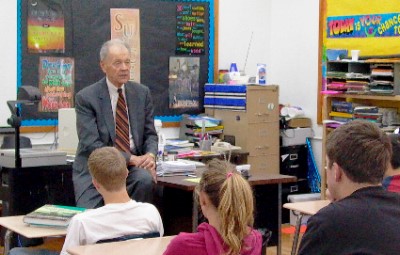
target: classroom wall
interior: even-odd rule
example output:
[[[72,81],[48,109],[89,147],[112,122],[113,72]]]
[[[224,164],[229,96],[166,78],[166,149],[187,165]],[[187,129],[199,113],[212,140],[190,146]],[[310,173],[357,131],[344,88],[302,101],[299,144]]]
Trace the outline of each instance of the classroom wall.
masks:
[[[17,28],[17,22],[16,1],[6,1],[2,3],[0,10],[0,30],[4,37],[0,42],[1,55],[0,64],[0,102],[5,102],[8,100],[15,100],[16,96],[17,67]],[[0,104],[0,126],[7,126],[7,119],[11,114],[6,104]]]
[[[257,63],[267,63],[267,83],[280,85],[280,103],[302,107],[307,117],[312,119],[315,137],[312,141],[314,156],[319,169],[321,169],[322,138],[322,128],[317,123],[318,56],[319,10],[319,1],[311,0],[247,0],[245,5],[242,0],[220,0],[219,27],[219,69],[228,69],[231,62],[236,62],[239,69],[243,68],[252,31],[253,36],[245,69],[246,75],[255,76]]]
[[[267,83],[280,85],[280,103],[301,106],[308,117],[312,118],[313,128],[316,137],[312,143],[315,157],[320,169],[321,155],[321,127],[316,124],[317,116],[318,54],[319,1],[311,0],[246,0],[219,0],[219,60],[218,64],[220,69],[228,69],[231,62],[236,62],[239,69],[244,71],[249,76],[255,76],[257,63],[267,63]],[[9,93],[6,98],[15,98],[16,91],[13,89],[16,83],[16,1],[5,1],[0,9],[0,31],[4,31],[7,37],[0,41],[0,47],[2,51],[2,61],[0,61],[0,76],[2,92],[0,96],[5,92]],[[36,145],[44,144],[49,145],[54,141],[54,133],[47,134],[36,134],[28,135],[33,138],[32,142]],[[0,127],[9,114],[9,109],[5,106],[0,106]]]

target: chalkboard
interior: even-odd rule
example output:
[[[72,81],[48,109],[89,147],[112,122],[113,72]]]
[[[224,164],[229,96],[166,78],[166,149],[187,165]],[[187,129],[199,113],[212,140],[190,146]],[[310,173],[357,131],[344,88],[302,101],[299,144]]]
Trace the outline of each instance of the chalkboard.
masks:
[[[214,0],[189,0],[183,1],[163,0],[105,0],[101,1],[93,0],[47,0],[61,7],[64,15],[65,37],[65,53],[29,53],[27,47],[27,18],[28,6],[33,0],[18,0],[19,21],[18,28],[19,41],[18,52],[18,86],[25,85],[37,86],[39,78],[39,57],[54,57],[73,58],[75,66],[74,80],[75,84],[75,94],[83,88],[101,79],[104,75],[99,66],[99,50],[103,42],[110,40],[110,8],[134,8],[140,10],[141,83],[150,88],[155,106],[155,116],[176,116],[184,113],[193,114],[203,112],[203,87],[205,83],[213,81],[214,71]],[[199,76],[199,106],[194,108],[169,108],[169,90],[169,58],[175,56],[179,57],[183,56],[176,51],[177,31],[177,4],[189,4],[193,6],[204,6],[206,12],[204,29],[205,47],[204,54],[194,56],[199,58],[200,65]],[[57,112],[39,112],[36,106],[24,106],[22,110],[23,126],[54,126],[57,122]],[[182,55],[186,57],[190,57],[190,55]]]

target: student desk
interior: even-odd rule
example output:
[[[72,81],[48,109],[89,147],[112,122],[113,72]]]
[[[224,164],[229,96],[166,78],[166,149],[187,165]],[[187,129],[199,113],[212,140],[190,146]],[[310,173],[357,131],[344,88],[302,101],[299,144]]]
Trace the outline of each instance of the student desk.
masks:
[[[307,201],[303,202],[285,203],[283,207],[293,211],[297,212],[296,229],[293,241],[292,249],[291,253],[292,255],[296,254],[297,250],[297,248],[301,223],[303,215],[313,215],[317,213],[318,211],[326,206],[332,202],[329,200],[318,200],[316,201]]]
[[[193,192],[197,183],[188,181],[188,176],[171,176],[169,177],[157,177],[157,184],[164,187],[163,192],[163,203],[161,212],[165,230],[167,235],[172,235],[177,234],[181,231],[190,232],[196,231],[198,222],[198,205],[196,199],[193,199]],[[282,206],[281,191],[281,187],[282,183],[287,183],[296,182],[297,178],[292,176],[264,173],[253,173],[248,180],[254,191],[256,199],[256,207],[255,228],[268,228],[274,233],[272,243],[277,242],[277,246],[278,254],[281,254],[281,235],[279,229],[281,225],[281,210]],[[199,177],[204,168],[196,170]]]
[[[7,229],[5,236],[4,245],[4,254],[7,255],[10,249],[10,244],[12,232],[22,235],[28,238],[37,238],[48,237],[61,236],[65,236],[67,232],[67,229],[52,228],[44,227],[32,227],[24,223],[23,222],[23,214],[22,216],[18,216],[0,217],[0,225]]]
[[[94,255],[105,254],[122,255],[131,254],[152,255],[162,255],[165,250],[170,242],[175,236],[165,236],[163,237],[153,238],[134,240],[129,240],[125,241],[96,244],[82,246],[72,247],[66,250],[72,255]]]

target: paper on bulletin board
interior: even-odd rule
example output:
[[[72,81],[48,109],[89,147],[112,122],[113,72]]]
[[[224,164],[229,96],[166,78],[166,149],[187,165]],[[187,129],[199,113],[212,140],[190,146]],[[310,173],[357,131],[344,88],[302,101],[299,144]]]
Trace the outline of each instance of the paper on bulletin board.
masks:
[[[131,61],[130,80],[140,83],[140,24],[140,16],[139,9],[117,8],[110,9],[111,29],[111,39],[121,39],[125,41],[130,45],[131,51]]]
[[[29,1],[28,7],[27,30],[27,45],[29,53],[65,53],[65,37],[64,20],[63,7],[58,1],[50,0],[36,0],[34,1]]]
[[[399,54],[400,44],[400,5],[398,0],[369,0],[367,5],[365,0],[326,0],[326,9],[323,14],[324,18],[323,41],[324,49],[345,49],[350,50],[355,49],[360,50],[360,56],[370,56]]]
[[[40,57],[39,62],[39,87],[42,97],[41,102],[39,105],[39,111],[44,112],[57,112],[61,108],[71,108],[74,104],[73,100],[74,90],[74,58],[50,57]]]

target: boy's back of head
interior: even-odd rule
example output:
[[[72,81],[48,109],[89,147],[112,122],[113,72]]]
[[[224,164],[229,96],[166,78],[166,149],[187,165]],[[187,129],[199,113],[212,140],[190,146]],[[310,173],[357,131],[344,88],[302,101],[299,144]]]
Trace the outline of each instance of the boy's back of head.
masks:
[[[108,191],[117,191],[121,189],[126,187],[126,180],[128,172],[125,159],[122,155],[116,148],[112,147],[103,147],[97,149],[91,153],[89,157],[88,162],[89,171],[92,177]]]
[[[334,130],[327,138],[326,145],[327,156],[331,165],[335,162],[341,167],[351,181],[358,183],[371,183],[375,184],[381,182],[391,159],[391,145],[388,137],[383,131],[378,128],[376,124],[365,121],[354,120]]]

